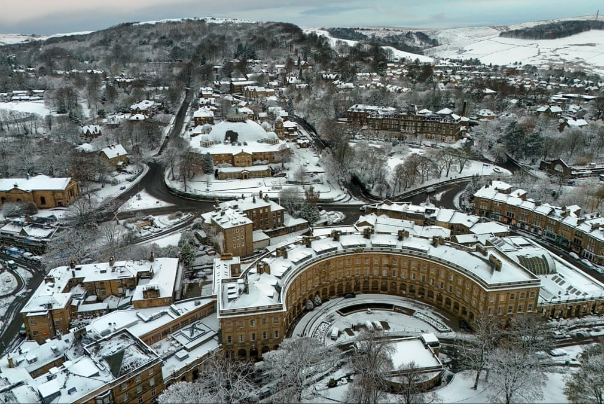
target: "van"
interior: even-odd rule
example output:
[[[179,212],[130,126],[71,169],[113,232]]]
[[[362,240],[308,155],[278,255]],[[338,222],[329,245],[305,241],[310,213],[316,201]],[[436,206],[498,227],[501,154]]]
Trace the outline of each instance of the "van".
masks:
[[[365,324],[367,331],[372,332],[374,331],[374,329],[373,325],[371,321],[367,320],[366,322],[365,320]]]
[[[383,327],[379,321],[373,321],[372,323],[375,329],[379,331],[383,331]]]
[[[339,334],[339,329],[337,327],[333,327],[331,332],[331,336],[330,338],[335,341],[338,338]]]

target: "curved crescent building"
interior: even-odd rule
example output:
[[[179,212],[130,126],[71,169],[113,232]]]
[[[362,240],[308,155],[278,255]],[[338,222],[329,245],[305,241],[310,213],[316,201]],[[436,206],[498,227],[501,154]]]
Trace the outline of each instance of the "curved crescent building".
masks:
[[[322,301],[349,293],[383,293],[416,299],[433,305],[471,323],[481,313],[506,316],[537,311],[540,286],[540,278],[495,245],[468,248],[445,241],[440,238],[426,239],[407,236],[402,230],[398,235],[365,233],[345,234],[335,230],[330,237],[306,237],[300,242],[279,247],[269,254],[243,269],[238,257],[225,256],[215,260],[214,292],[217,298],[217,311],[221,326],[223,348],[233,357],[257,357],[277,347],[296,320],[305,310],[306,300],[312,300],[318,295]]]

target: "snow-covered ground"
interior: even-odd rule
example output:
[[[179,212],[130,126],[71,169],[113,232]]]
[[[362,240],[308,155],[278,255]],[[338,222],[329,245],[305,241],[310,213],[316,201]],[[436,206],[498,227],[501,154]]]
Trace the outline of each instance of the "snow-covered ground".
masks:
[[[44,105],[44,101],[25,101],[21,102],[0,102],[0,109],[10,110],[12,111],[37,114],[41,116],[45,116],[50,114],[50,110]]]
[[[524,64],[530,64],[540,67],[545,67],[554,65],[579,66],[589,67],[598,73],[604,72],[604,33],[598,30],[594,30],[581,33],[568,37],[551,40],[534,40],[499,37],[500,29],[492,27],[468,27],[440,31],[436,38],[442,45],[426,50],[426,54],[438,58],[466,59],[479,58],[483,64],[504,65],[520,62]]]
[[[173,206],[172,204],[159,200],[148,194],[144,189],[128,200],[125,204],[120,207],[119,212],[125,212],[138,210],[145,209],[156,208],[169,206]]]

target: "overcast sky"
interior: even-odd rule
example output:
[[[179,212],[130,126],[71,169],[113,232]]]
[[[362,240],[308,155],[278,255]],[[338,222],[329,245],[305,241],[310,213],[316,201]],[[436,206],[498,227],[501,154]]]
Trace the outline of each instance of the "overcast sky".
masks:
[[[369,26],[394,26],[414,28],[447,28],[468,26],[501,25],[521,22],[554,19],[596,14],[600,5],[604,3],[590,0],[378,0],[160,0],[0,0],[0,33],[48,34],[98,30],[125,22],[146,21],[192,17],[216,17],[245,19],[257,21],[276,21],[289,22],[305,27]]]

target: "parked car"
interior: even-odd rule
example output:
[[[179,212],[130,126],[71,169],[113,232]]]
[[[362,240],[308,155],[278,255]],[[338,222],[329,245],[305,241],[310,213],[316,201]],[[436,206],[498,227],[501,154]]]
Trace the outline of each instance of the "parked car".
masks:
[[[577,260],[580,260],[580,256],[574,252],[570,252],[569,255],[573,258]]]
[[[356,294],[354,293],[348,293],[344,295],[344,298],[355,298],[356,296]]]

